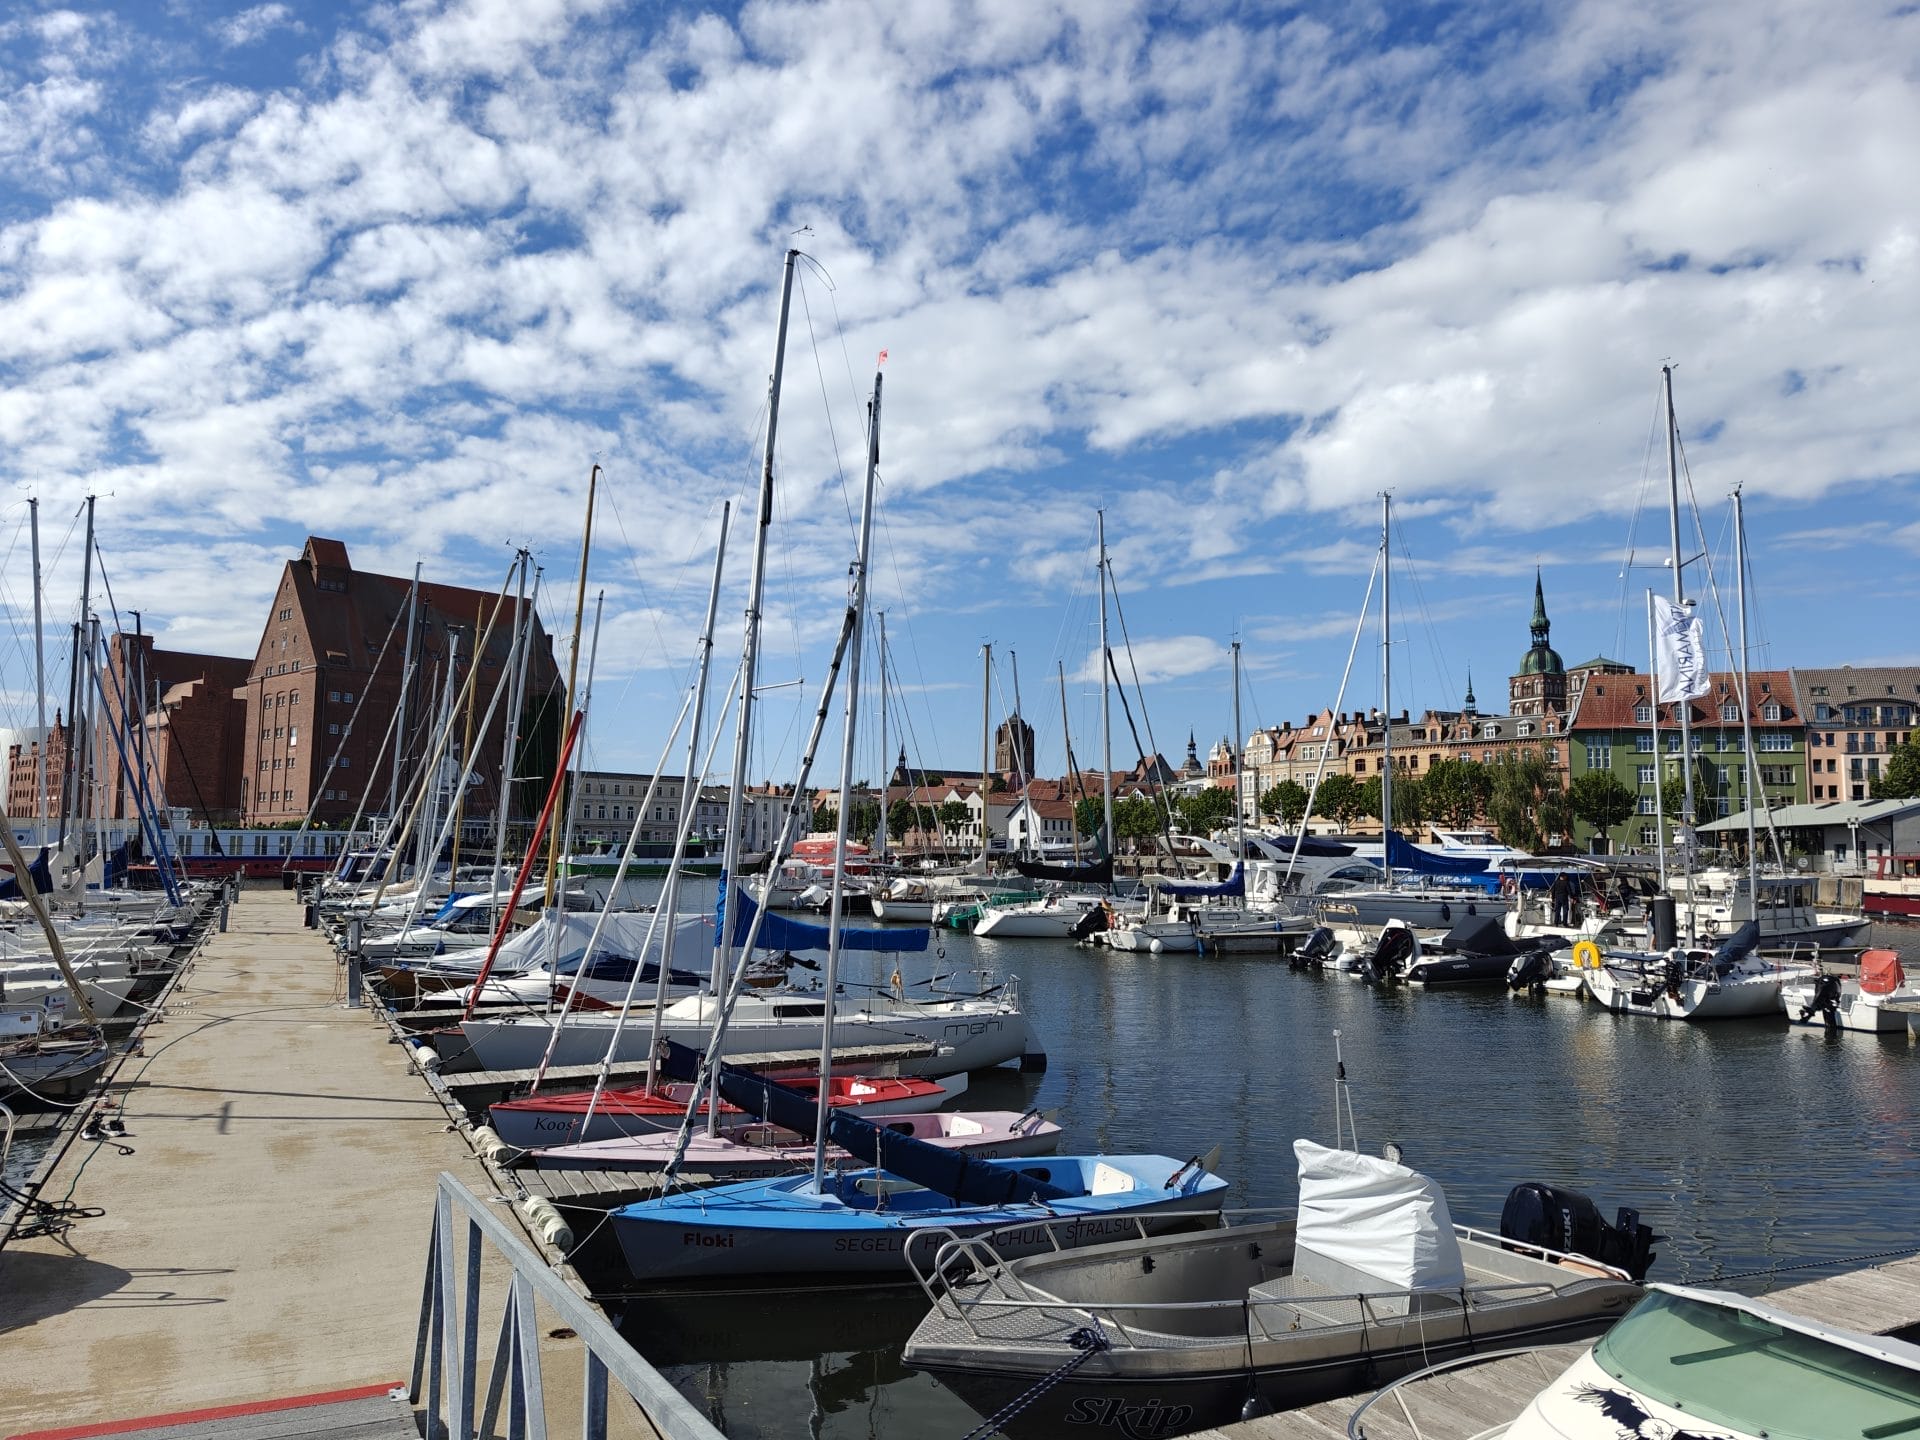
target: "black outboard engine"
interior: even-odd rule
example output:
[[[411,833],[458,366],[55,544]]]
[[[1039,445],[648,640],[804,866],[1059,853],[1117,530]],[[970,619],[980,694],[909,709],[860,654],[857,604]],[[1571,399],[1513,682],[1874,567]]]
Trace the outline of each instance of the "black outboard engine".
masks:
[[[1069,934],[1076,940],[1083,940],[1110,928],[1109,917],[1106,908],[1102,905],[1089,908],[1071,928]]]
[[[1605,1223],[1593,1201],[1582,1193],[1539,1182],[1527,1182],[1510,1191],[1502,1211],[1500,1233],[1504,1239],[1584,1257],[1621,1269],[1640,1282],[1656,1258],[1651,1247],[1663,1238],[1640,1222],[1638,1210],[1620,1206],[1614,1224]]]
[[[1376,976],[1382,980],[1395,980],[1403,975],[1406,967],[1416,956],[1418,949],[1417,939],[1411,929],[1396,926],[1383,930],[1376,945],[1372,961]]]
[[[1337,947],[1333,932],[1330,927],[1320,926],[1312,930],[1306,938],[1293,952],[1289,959],[1292,968],[1318,967],[1333,956]]]
[[[1839,1019],[1838,1012],[1842,992],[1840,977],[1832,974],[1823,974],[1819,980],[1808,1004],[1800,1009],[1798,1020],[1804,1024],[1816,1013],[1821,1014],[1824,1023],[1828,1029],[1838,1029]]]
[[[1507,972],[1507,983],[1512,990],[1543,988],[1546,981],[1551,976],[1551,962],[1549,952],[1541,949],[1523,951],[1515,957]]]

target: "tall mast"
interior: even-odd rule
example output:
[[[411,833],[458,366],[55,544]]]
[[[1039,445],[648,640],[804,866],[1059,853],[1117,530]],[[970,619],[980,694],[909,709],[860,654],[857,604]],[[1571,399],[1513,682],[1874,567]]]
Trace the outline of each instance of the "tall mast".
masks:
[[[1242,731],[1240,671],[1241,643],[1236,639],[1232,644],[1233,678],[1233,730],[1230,744],[1233,769],[1236,847],[1235,845],[1235,866],[1243,865],[1245,860],[1244,827],[1245,822],[1242,765]]]
[[[513,635],[507,662],[513,669],[505,724],[500,779],[496,794],[495,836],[491,871],[488,883],[490,917],[497,921],[499,905],[499,879],[504,861],[506,835],[513,791],[513,772],[518,741],[520,713],[524,705],[524,690],[527,660],[531,648],[532,612],[528,605],[527,574],[531,553],[523,547],[519,553],[519,566],[516,588]]]
[[[1115,852],[1114,815],[1113,811],[1110,698],[1107,683],[1110,664],[1107,618],[1107,556],[1104,535],[1104,511],[1096,511],[1099,548],[1100,605],[1099,630],[1103,780],[1103,853],[1111,857]]]
[[[1012,722],[1009,728],[1010,753],[1014,763],[1014,771],[1020,782],[1022,808],[1025,813],[1022,854],[1033,854],[1032,831],[1034,815],[1030,805],[1031,777],[1028,773],[1023,747],[1024,724],[1017,666],[1017,652],[1010,647],[1008,653],[1014,693],[1014,706]]]
[[[775,354],[769,384],[768,415],[760,486],[757,500],[754,543],[740,665],[740,699],[729,793],[723,867],[723,888],[739,884],[740,827],[750,743],[767,543],[773,512],[773,472],[785,348],[797,249],[789,249],[785,258],[777,324]],[[712,982],[716,998],[725,993],[732,956],[732,910],[722,891],[723,922],[718,926]],[[771,848],[778,850],[781,837],[775,837]]]
[[[885,620],[885,612],[880,610],[877,614],[878,623],[879,709],[880,715],[879,750],[882,773],[880,789],[880,823],[875,837],[874,856],[879,861],[885,861],[889,830],[888,797],[891,775],[887,725],[887,658]],[[911,809],[912,786],[908,786],[907,800]]]
[[[46,761],[49,738],[45,712],[46,706],[42,582],[39,537],[39,501],[35,498],[29,500],[32,556],[35,657],[36,722],[39,734],[35,760],[35,810],[38,816],[39,845],[44,849],[49,844]]]
[[[389,833],[399,817],[403,755],[408,744],[407,717],[409,694],[412,687],[414,649],[416,636],[421,563],[417,560],[413,580],[408,593],[407,620],[398,698],[396,728],[387,811]]]
[[[1382,576],[1382,649],[1383,753],[1381,773],[1381,808],[1383,863],[1391,882],[1391,861],[1387,857],[1388,839],[1392,826],[1391,787],[1392,783],[1391,708],[1390,495],[1382,492],[1381,572]]]
[[[90,605],[90,584],[96,496],[88,495],[85,502],[86,520],[83,554],[83,577],[78,624],[75,635],[75,652],[72,659],[67,717],[68,735],[62,781],[62,814],[79,813],[80,797],[78,792],[79,778],[77,770],[84,765],[80,724],[78,713],[85,694],[81,681],[85,661],[80,652],[87,639],[87,622]],[[80,828],[84,835],[84,823]]]
[[[813,1164],[813,1184],[818,1190],[824,1178],[831,1095],[828,1080],[832,1070],[834,1004],[838,981],[844,907],[845,868],[859,692],[859,671],[863,648],[861,636],[866,593],[872,507],[879,459],[882,377],[877,371],[869,411],[869,444],[858,543],[849,602],[851,625],[839,788],[836,843],[829,914],[828,952],[823,979],[826,1007],[818,1066],[819,1083]]]
[[[1653,602],[1654,594],[1650,587],[1647,591],[1647,605],[1649,660],[1649,692],[1655,792],[1654,799],[1655,830],[1659,877],[1662,891],[1666,889],[1668,878],[1666,851],[1666,817],[1664,811],[1664,783],[1659,744],[1659,663]]]
[[[1074,865],[1079,865],[1079,838],[1077,804],[1071,800],[1072,789],[1079,788],[1071,745],[1071,737],[1068,722],[1067,698],[1064,677],[1064,662],[1057,660],[1056,665],[1062,711],[1063,742],[1065,749],[1065,767],[1063,774],[1066,783],[1071,787],[1068,791],[1070,810],[1070,830]]]
[[[1736,575],[1740,655],[1738,677],[1743,733],[1747,822],[1749,887],[1756,918],[1759,906],[1756,805],[1764,802],[1764,787],[1757,791],[1752,728],[1746,593],[1746,564],[1742,489],[1736,486],[1733,496],[1736,554]]]
[[[1666,411],[1667,449],[1670,495],[1671,562],[1673,577],[1673,599],[1676,606],[1686,605],[1681,548],[1677,462],[1677,420],[1674,412],[1671,365],[1662,366]],[[1696,814],[1693,788],[1690,722],[1691,700],[1679,701],[1681,742],[1680,767],[1683,780],[1683,863],[1690,873]],[[1689,928],[1691,932],[1693,913],[1689,906]]]
[[[980,862],[983,870],[987,867],[989,859],[988,803],[989,791],[988,769],[991,759],[991,698],[992,644],[987,641],[983,646],[982,738],[980,789]]]
[[[577,669],[589,564],[594,507],[600,466],[596,463],[591,468],[577,584],[573,639],[569,657],[566,712],[570,717],[575,711]],[[545,904],[553,904],[560,847],[560,827],[555,826],[549,829],[545,892]],[[562,813],[570,815],[569,800],[563,788],[561,797]]]

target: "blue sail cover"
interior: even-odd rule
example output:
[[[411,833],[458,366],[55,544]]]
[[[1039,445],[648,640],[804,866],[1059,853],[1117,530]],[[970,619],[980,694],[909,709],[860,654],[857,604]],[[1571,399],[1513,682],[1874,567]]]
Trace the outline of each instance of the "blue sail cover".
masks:
[[[1245,884],[1242,864],[1236,863],[1232,872],[1225,881],[1214,884],[1163,882],[1157,888],[1160,894],[1180,898],[1240,897],[1245,895]]]
[[[995,1205],[1064,1198],[1071,1192],[1009,1166],[992,1164],[977,1157],[927,1144],[836,1106],[829,1115],[827,1138],[856,1158],[963,1204]],[[714,1086],[722,1099],[766,1121],[809,1137],[816,1131],[818,1098],[723,1063],[718,1066]],[[685,1081],[696,1080],[700,1052],[669,1040],[661,1068],[669,1077]]]
[[[1484,857],[1439,857],[1418,848],[1407,841],[1398,832],[1388,831],[1385,844],[1385,858],[1389,872],[1402,871],[1425,877],[1448,880],[1462,887],[1483,889],[1490,894],[1497,894],[1500,888],[1499,875],[1487,872],[1488,859]]]
[[[930,928],[896,927],[863,929],[841,925],[840,940],[842,951],[915,952],[930,949]],[[789,951],[829,949],[829,926],[794,920],[770,910],[761,923],[758,943],[764,948]],[[732,940],[736,946],[745,945],[758,905],[743,887],[735,886],[727,893],[737,901]]]
[[[43,846],[35,859],[29,862],[28,872],[32,879],[36,893],[49,893],[53,888],[50,870],[49,851]],[[10,872],[0,879],[0,900],[23,899],[16,877]]]

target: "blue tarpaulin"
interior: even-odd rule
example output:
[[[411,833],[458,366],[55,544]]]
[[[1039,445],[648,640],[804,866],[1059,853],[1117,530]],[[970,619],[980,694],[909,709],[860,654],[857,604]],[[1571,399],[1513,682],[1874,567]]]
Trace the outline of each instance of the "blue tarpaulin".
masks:
[[[52,888],[49,854],[48,849],[42,848],[35,859],[29,862],[28,870],[37,893],[48,893]],[[23,898],[15,877],[10,873],[0,880],[0,900],[17,899]]]
[[[1489,862],[1486,857],[1436,856],[1409,843],[1397,832],[1390,831],[1386,837],[1385,858],[1390,869],[1413,872],[1417,874],[1458,876],[1479,875],[1487,870]]]
[[[930,949],[930,928],[893,927],[865,929],[841,926],[840,941],[842,951],[915,952]],[[768,912],[760,926],[758,943],[762,948],[777,950],[827,950],[829,946],[829,926],[795,920],[775,912]],[[738,947],[746,943],[757,905],[743,887],[733,886],[728,897],[737,900],[732,942]]]
[[[1239,897],[1245,894],[1243,866],[1237,863],[1227,880],[1214,884],[1163,882],[1157,886],[1159,894],[1179,898]]]

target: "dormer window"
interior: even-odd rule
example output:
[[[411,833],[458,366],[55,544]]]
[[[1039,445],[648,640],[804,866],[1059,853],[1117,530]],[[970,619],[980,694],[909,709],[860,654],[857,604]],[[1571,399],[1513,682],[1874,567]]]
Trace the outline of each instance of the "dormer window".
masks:
[[[1769,722],[1778,722],[1782,715],[1781,707],[1776,703],[1769,702],[1763,709],[1763,719]]]
[[[1652,708],[1650,704],[1639,704],[1634,707],[1634,719],[1637,724],[1647,724],[1652,722]]]
[[[1728,703],[1720,706],[1720,717],[1723,722],[1737,722],[1740,718],[1738,705]]]

